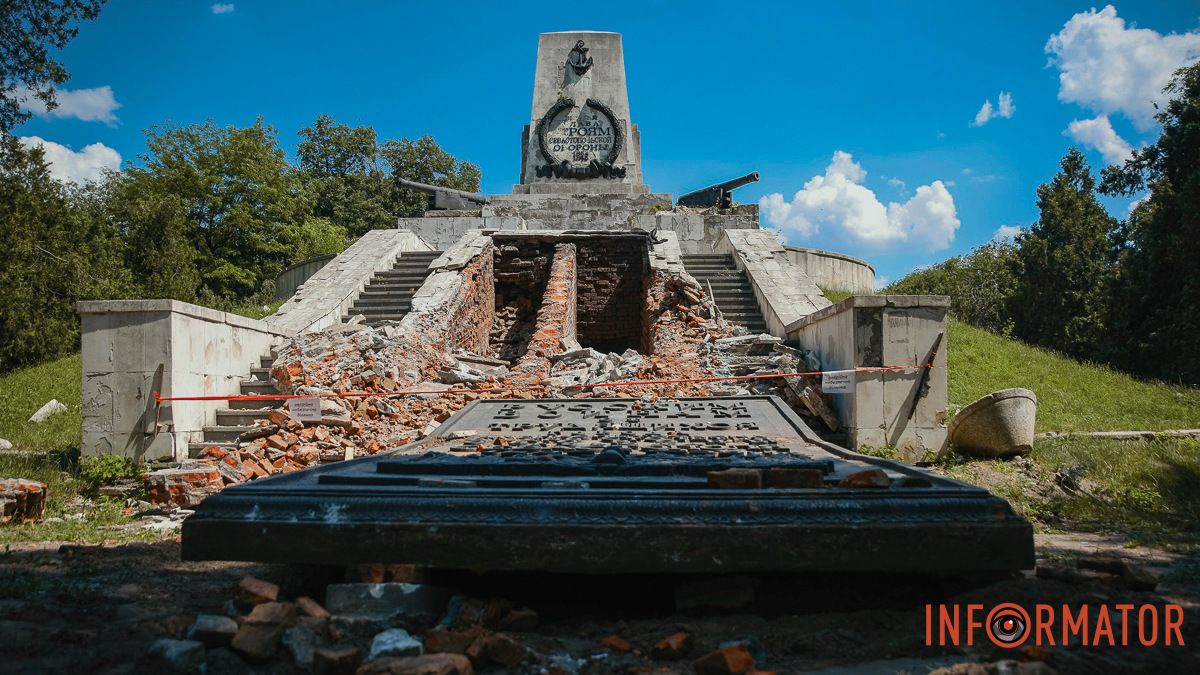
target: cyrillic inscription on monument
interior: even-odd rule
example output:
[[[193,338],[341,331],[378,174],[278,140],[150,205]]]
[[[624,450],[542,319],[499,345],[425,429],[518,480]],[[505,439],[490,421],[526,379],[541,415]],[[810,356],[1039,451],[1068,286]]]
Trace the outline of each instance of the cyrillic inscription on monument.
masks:
[[[614,128],[604,116],[597,111],[588,107],[563,109],[550,124],[547,133],[547,140],[550,150],[560,157],[569,157],[573,163],[587,163],[595,159],[605,159],[614,144]]]
[[[549,109],[538,125],[537,134],[540,149],[549,164],[534,167],[539,177],[573,178],[582,179],[603,177],[608,178],[623,178],[626,173],[625,167],[613,166],[624,144],[621,124],[606,105],[590,98],[581,106],[577,106],[572,99],[563,99]]]

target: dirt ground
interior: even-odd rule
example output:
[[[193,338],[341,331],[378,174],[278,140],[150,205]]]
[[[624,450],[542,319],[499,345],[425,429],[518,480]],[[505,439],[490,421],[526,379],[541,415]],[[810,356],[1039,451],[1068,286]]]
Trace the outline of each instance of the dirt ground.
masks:
[[[542,666],[525,664],[509,672],[537,673],[549,662],[562,664],[566,673],[691,673],[691,660],[730,640],[747,640],[760,668],[780,673],[821,672],[923,673],[962,662],[1039,661],[1059,672],[1200,672],[1197,644],[1200,639],[1200,556],[1174,554],[1147,547],[1130,547],[1122,537],[1085,534],[1038,535],[1038,563],[1070,567],[1075,557],[1100,553],[1124,557],[1157,574],[1162,581],[1152,593],[1122,590],[1098,576],[1068,581],[1045,579],[1032,574],[984,583],[883,576],[758,578],[748,580],[759,589],[756,604],[733,613],[683,614],[646,589],[661,587],[660,580],[618,579],[558,579],[533,593],[528,585],[481,579],[468,592],[477,596],[490,586],[512,600],[538,610],[542,620],[535,631],[514,635],[543,658]],[[252,575],[282,584],[285,594],[299,592],[296,569],[258,564],[181,562],[176,537],[153,543],[94,547],[48,543],[13,545],[0,554],[0,663],[4,672],[144,672],[140,659],[154,639],[181,636],[197,613],[225,614],[241,577]],[[1184,647],[1126,648],[1063,647],[1002,650],[994,646],[924,647],[924,606],[925,602],[1087,604],[1129,602],[1177,603],[1185,607]],[[285,651],[254,671],[226,650],[209,651],[208,672],[297,672]],[[655,642],[676,631],[688,631],[694,640],[688,659],[670,663],[650,658]],[[622,653],[601,644],[600,639],[619,634],[634,650]]]

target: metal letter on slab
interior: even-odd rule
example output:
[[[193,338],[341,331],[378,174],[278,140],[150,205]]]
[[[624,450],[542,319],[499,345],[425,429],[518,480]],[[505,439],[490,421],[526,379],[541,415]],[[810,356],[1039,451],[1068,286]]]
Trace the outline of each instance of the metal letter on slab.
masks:
[[[388,453],[233,486],[205,500],[183,526],[184,558],[335,564],[369,562],[405,563],[431,567],[593,573],[706,572],[831,570],[953,573],[1026,569],[1034,564],[1031,526],[1003,501],[984,490],[896,462],[860,455],[821,441],[794,412],[774,396],[643,401],[632,399],[481,400],[470,403],[424,440]]]

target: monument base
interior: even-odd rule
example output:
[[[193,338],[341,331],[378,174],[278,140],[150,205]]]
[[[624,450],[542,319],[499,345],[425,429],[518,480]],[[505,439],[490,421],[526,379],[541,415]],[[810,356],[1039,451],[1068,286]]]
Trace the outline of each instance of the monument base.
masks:
[[[792,572],[817,570],[946,573],[999,572],[1030,568],[1034,565],[1032,527],[1002,500],[981,489],[895,462],[860,455],[823,442],[781,401],[771,396],[643,401],[629,399],[480,400],[469,404],[423,441],[390,453],[235,486],[209,498],[183,523],[183,558],[326,564],[385,562],[443,568],[598,573]]]

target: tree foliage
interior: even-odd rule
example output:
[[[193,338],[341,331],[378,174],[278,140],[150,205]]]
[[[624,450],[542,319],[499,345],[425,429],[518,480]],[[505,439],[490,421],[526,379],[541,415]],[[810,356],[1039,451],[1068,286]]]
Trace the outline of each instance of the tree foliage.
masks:
[[[77,300],[126,297],[134,291],[131,276],[121,263],[125,242],[111,223],[100,215],[99,205],[105,196],[94,188],[70,189],[50,178],[41,148],[24,148],[14,136],[0,134],[0,246],[6,260],[0,267],[0,372],[64,353],[74,347],[78,338],[78,320],[74,312]]]
[[[51,56],[51,50],[61,50],[78,32],[77,22],[96,17],[106,0],[0,0],[0,135],[7,135],[16,126],[30,117],[30,113],[22,110],[22,102],[28,95],[38,99],[49,109],[55,108],[54,86],[67,82],[69,74],[63,64]]]
[[[1117,365],[1168,380],[1200,383],[1200,239],[1200,62],[1178,70],[1164,90],[1172,97],[1156,117],[1163,129],[1155,144],[1140,149],[1122,165],[1105,169],[1101,189],[1104,193],[1132,195],[1148,188],[1150,194],[1137,205],[1119,236],[1121,244],[1114,281],[1112,323],[1120,347],[1108,356]]]
[[[1010,309],[1015,335],[1026,342],[1059,350],[1080,358],[1089,358],[1096,354],[1105,336],[1111,253],[1109,236],[1118,222],[1107,213],[1095,196],[1095,179],[1082,153],[1072,147],[1060,162],[1060,170],[1049,183],[1039,186],[1037,192],[1040,217],[1028,231],[1018,236],[1014,267],[1019,282],[1010,300]]]
[[[957,317],[969,323],[1002,334],[1009,334],[1013,326],[1009,313],[1009,303],[1017,284],[1012,265],[1017,251],[1013,244],[1005,242],[990,242],[963,256],[956,256],[935,265],[915,271],[889,286],[885,292],[896,294],[948,295],[952,300],[951,312]]]
[[[310,200],[302,189],[297,170],[288,163],[272,129],[260,119],[248,128],[220,127],[212,122],[175,127],[154,127],[147,131],[148,152],[139,158],[143,166],[128,168],[119,178],[117,189],[128,220],[123,221],[133,240],[145,239],[178,247],[178,260],[141,261],[149,267],[134,270],[142,279],[159,274],[163,264],[176,265],[190,258],[200,279],[192,297],[175,297],[220,305],[253,295],[296,258],[296,250],[305,240],[305,222],[311,211]]]

